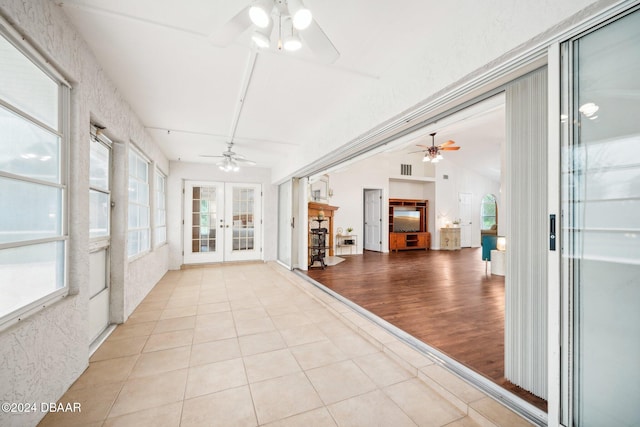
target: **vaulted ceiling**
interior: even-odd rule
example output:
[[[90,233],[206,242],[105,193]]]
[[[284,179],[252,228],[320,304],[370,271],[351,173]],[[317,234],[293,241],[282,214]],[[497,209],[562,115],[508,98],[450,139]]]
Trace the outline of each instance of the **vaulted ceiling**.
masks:
[[[417,0],[390,1],[374,0],[305,0],[306,5],[340,54],[334,63],[321,62],[306,46],[294,54],[273,50],[255,50],[250,39],[251,31],[245,31],[227,46],[217,46],[212,41],[217,32],[252,0],[191,0],[169,1],[147,0],[66,0],[59,4],[94,52],[97,59],[169,159],[213,163],[218,160],[200,156],[220,154],[232,139],[235,151],[257,162],[257,166],[280,169],[286,164],[303,164],[339,147],[410,107],[556,23],[558,17],[572,13],[590,1],[575,0],[566,5],[550,0],[542,0],[543,5],[523,2],[516,8],[510,1],[482,2],[459,0],[448,2]],[[469,130],[480,140],[480,130]],[[550,14],[548,7],[556,7],[556,14]]]

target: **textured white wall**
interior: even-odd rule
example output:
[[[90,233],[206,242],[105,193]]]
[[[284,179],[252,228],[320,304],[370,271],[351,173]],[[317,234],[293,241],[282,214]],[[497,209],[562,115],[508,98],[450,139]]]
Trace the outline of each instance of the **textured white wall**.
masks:
[[[126,147],[132,140],[154,162],[165,171],[169,172],[168,161],[147,134],[142,124],[98,64],[94,56],[68,21],[55,2],[43,0],[3,0],[0,4],[0,13],[72,83],[71,100],[71,121],[69,174],[69,279],[71,295],[0,333],[0,402],[55,402],[87,367],[89,346],[87,334],[87,318],[89,270],[88,248],[89,244],[88,224],[89,122],[95,120],[107,127],[107,134],[113,139],[122,143],[114,148],[115,163],[113,196],[115,200],[112,254],[113,308],[112,318],[122,321],[167,269],[167,247],[155,250],[130,264],[126,257]],[[34,426],[43,415],[38,412],[18,415],[0,414],[0,426]]]
[[[167,213],[169,253],[170,260],[169,269],[179,269],[183,262],[182,252],[183,248],[183,198],[182,191],[184,187],[184,181],[234,182],[243,183],[262,183],[263,199],[263,224],[262,228],[263,238],[263,260],[268,261],[277,259],[277,229],[278,225],[277,218],[277,185],[272,184],[270,169],[249,167],[241,168],[239,172],[223,172],[215,164],[203,164],[175,161],[170,162],[171,174],[167,181],[167,195],[169,202]]]

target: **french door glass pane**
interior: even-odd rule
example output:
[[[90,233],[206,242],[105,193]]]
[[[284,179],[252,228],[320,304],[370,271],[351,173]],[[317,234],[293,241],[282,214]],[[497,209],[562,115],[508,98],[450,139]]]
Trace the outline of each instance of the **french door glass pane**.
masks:
[[[192,200],[193,200],[192,223],[193,228],[192,239],[192,252],[215,252],[217,247],[216,226],[218,220],[218,216],[216,200],[217,195],[216,191],[216,187],[193,187]]]
[[[59,167],[60,159],[60,141],[58,137],[48,132],[1,107],[0,108],[0,154],[0,169],[13,174],[49,182],[60,183],[60,171]]]
[[[233,251],[239,251],[254,250],[254,189],[250,188],[234,187],[233,192],[233,210],[232,214],[233,240]]]
[[[637,365],[640,360],[640,119],[640,79],[640,12],[635,12],[573,42],[573,144],[564,143],[563,152],[563,210],[566,214],[563,254],[573,292],[573,384],[573,424],[581,426],[617,425],[622,426],[640,425],[640,370]]]
[[[291,268],[292,235],[292,231],[290,223],[292,215],[292,181],[287,181],[279,186],[278,203],[278,260]]]
[[[89,218],[90,224],[90,238],[109,236],[109,210],[110,212],[109,194],[94,190],[90,190],[89,194],[90,196]]]

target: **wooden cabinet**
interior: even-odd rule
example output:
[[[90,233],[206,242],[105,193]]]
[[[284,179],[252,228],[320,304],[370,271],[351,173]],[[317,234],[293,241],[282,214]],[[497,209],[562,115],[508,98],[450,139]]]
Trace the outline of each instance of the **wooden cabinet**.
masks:
[[[393,251],[413,249],[429,249],[431,245],[431,236],[428,230],[428,200],[402,199],[389,199],[389,250]]]

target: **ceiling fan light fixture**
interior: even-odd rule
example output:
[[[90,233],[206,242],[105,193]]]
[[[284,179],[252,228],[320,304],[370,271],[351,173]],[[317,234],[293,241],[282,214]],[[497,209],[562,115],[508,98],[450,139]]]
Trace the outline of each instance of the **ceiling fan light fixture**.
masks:
[[[270,13],[269,4],[273,5],[271,0],[262,0],[254,3],[249,9],[249,16],[253,24],[260,28],[264,28],[268,27],[271,21],[270,17]]]
[[[289,12],[291,13],[293,21],[293,26],[298,30],[303,30],[309,27],[313,19],[312,14],[310,10],[306,8],[300,0],[289,0],[288,3]]]
[[[291,36],[287,36],[284,40],[284,49],[288,51],[295,51],[299,50],[302,46],[302,43],[300,39],[297,35],[289,35]]]

